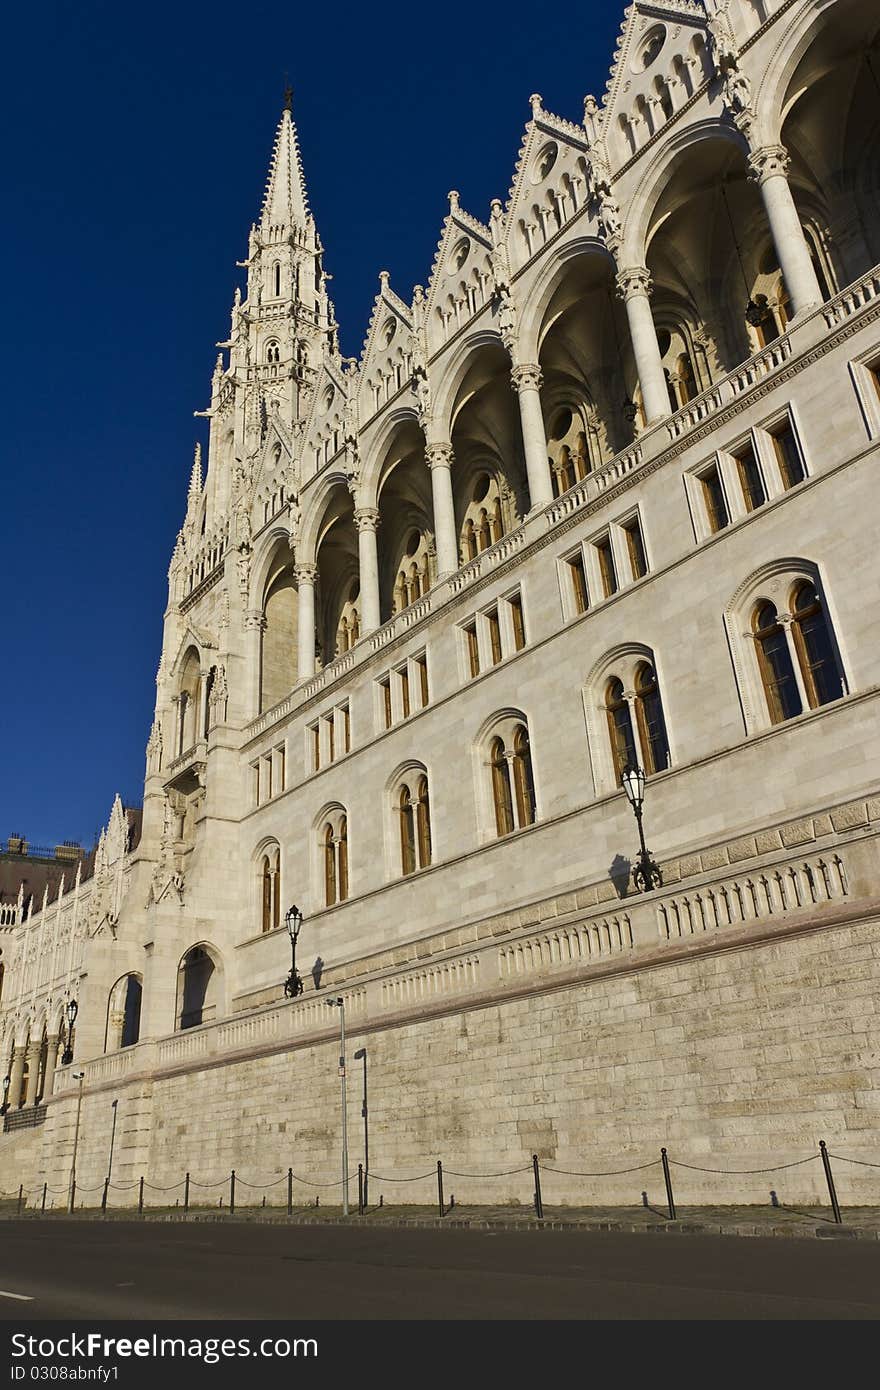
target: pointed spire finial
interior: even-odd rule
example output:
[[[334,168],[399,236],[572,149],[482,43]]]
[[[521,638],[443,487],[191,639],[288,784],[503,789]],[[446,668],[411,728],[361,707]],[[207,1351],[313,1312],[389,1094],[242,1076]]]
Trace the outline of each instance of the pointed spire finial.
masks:
[[[293,90],[285,73],[284,103],[283,110],[287,112],[292,112]]]
[[[292,115],[292,89],[286,86],[284,107],[276,131],[260,218],[264,231],[266,227],[281,227],[306,226],[309,220],[309,212],[296,128]]]
[[[195,445],[193,462],[189,486],[189,495],[191,499],[200,497],[202,492],[202,485],[201,445],[198,441]]]

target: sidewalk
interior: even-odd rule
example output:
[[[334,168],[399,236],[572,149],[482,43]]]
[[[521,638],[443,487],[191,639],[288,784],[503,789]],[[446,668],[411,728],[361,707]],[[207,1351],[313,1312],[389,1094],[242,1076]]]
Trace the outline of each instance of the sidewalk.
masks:
[[[167,1208],[147,1207],[140,1217],[135,1208],[110,1208],[105,1216],[97,1209],[80,1209],[70,1218],[65,1211],[54,1210],[41,1214],[38,1208],[24,1207],[21,1219],[34,1219],[187,1221],[192,1222],[227,1221],[319,1226],[347,1225],[364,1227],[413,1228],[615,1231],[629,1233],[699,1234],[745,1236],[880,1240],[880,1207],[843,1208],[841,1224],[835,1223],[830,1207],[741,1206],[677,1207],[677,1220],[671,1220],[663,1207],[544,1207],[544,1218],[539,1220],[530,1207],[502,1206],[453,1206],[442,1219],[436,1206],[373,1206],[361,1217],[355,1205],[346,1219],[338,1206],[296,1206],[289,1218],[284,1208],[237,1206],[232,1216],[226,1208],[192,1207],[185,1218],[181,1206]],[[0,1207],[0,1220],[16,1219],[16,1204],[5,1200]]]

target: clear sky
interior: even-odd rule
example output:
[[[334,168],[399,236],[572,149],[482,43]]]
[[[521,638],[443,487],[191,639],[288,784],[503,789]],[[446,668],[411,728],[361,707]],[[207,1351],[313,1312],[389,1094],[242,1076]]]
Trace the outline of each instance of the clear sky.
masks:
[[[359,355],[381,268],[404,299],[428,277],[451,187],[459,190],[463,207],[486,220],[491,197],[507,197],[532,92],[541,92],[546,108],[578,121],[586,92],[602,96],[623,12],[623,0],[593,0],[560,8],[538,3],[358,6],[192,0],[144,5],[52,0],[9,7],[2,88],[5,330],[0,344],[2,527],[0,566],[4,658],[0,707],[0,840],[17,831],[39,845],[75,838],[90,845],[118,790],[128,805],[140,802],[171,551],[183,515],[194,441],[206,432],[192,412],[207,406],[216,342],[225,337],[248,229],[258,213],[287,73],[290,80],[311,206],[324,244],[344,354]]]

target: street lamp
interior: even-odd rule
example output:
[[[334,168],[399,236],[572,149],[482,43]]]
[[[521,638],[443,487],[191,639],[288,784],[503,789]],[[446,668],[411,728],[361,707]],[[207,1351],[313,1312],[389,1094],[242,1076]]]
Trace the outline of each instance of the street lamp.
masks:
[[[73,1060],[72,1037],[74,1026],[78,1012],[78,1005],[76,999],[71,998],[68,1003],[66,1009],[66,1013],[68,1024],[66,1044],[62,1056],[62,1065],[69,1065]]]
[[[80,1121],[83,1089],[84,1071],[71,1074],[79,1083],[74,1139],[69,1188],[68,1210],[69,1214],[73,1214],[75,1199],[75,1185],[76,1163],[80,1125]]]
[[[343,1216],[349,1216],[349,1190],[347,1124],[345,1047],[345,1024],[344,1001],[341,996],[324,1001],[330,1007],[338,1007],[340,1011],[340,1023],[341,1027],[340,1042],[339,1074],[341,1079],[342,1131],[342,1180]]]
[[[363,1087],[362,1114],[364,1125],[364,1166],[363,1189],[363,1204],[365,1209],[368,1203],[368,1185],[369,1169],[368,1146],[368,1116],[367,1093],[367,1051],[365,1047],[357,1050],[354,1054],[354,1060],[363,1060]]]
[[[112,1100],[112,1109],[113,1113],[109,1154],[108,1160],[107,1183],[109,1187],[111,1176],[117,1116],[118,1099]]]
[[[660,869],[646,848],[642,824],[642,809],[644,797],[645,773],[641,767],[628,766],[624,771],[621,778],[624,790],[636,818],[639,834],[640,848],[637,861],[632,870],[633,883],[637,891],[647,892],[662,886],[662,877]]]
[[[284,984],[284,992],[287,998],[295,998],[303,993],[304,986],[296,968],[296,945],[303,921],[303,915],[296,905],[292,905],[285,914],[285,922],[290,938],[292,953],[292,962],[290,972]]]
[[[0,1114],[6,1115],[9,1108],[8,1095],[11,1083],[11,1077],[8,1073],[3,1079],[2,1083],[3,1097],[2,1107],[0,1107]]]

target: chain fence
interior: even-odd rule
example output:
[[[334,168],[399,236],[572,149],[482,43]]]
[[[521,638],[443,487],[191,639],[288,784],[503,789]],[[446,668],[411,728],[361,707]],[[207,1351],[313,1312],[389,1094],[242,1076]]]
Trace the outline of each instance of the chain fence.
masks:
[[[817,1151],[794,1160],[761,1168],[731,1169],[698,1165],[673,1158],[663,1146],[657,1157],[632,1166],[607,1170],[558,1168],[533,1154],[531,1162],[517,1167],[477,1172],[445,1167],[440,1159],[426,1172],[407,1175],[374,1171],[359,1163],[356,1170],[332,1181],[320,1181],[295,1172],[293,1168],[265,1182],[241,1177],[233,1168],[228,1174],[209,1182],[195,1177],[189,1170],[173,1184],[156,1184],[143,1175],[131,1182],[112,1181],[110,1175],[95,1187],[78,1183],[73,1168],[69,1184],[56,1188],[45,1182],[36,1189],[22,1185],[10,1192],[0,1189],[0,1205],[15,1202],[16,1215],[98,1211],[137,1212],[142,1216],[145,1208],[189,1215],[190,1211],[204,1211],[210,1206],[234,1215],[237,1209],[253,1210],[255,1202],[241,1201],[242,1189],[261,1196],[258,1207],[266,1210],[268,1195],[286,1184],[286,1214],[291,1217],[297,1210],[320,1206],[321,1193],[338,1193],[344,1212],[349,1210],[349,1188],[357,1183],[357,1209],[359,1216],[386,1206],[383,1191],[370,1203],[371,1186],[392,1184],[395,1190],[405,1185],[430,1182],[437,1192],[432,1201],[442,1218],[457,1207],[453,1192],[446,1197],[445,1184],[448,1179],[481,1183],[522,1178],[523,1183],[507,1183],[498,1204],[521,1205],[526,1175],[530,1175],[530,1204],[538,1218],[543,1218],[542,1175],[584,1179],[617,1179],[661,1169],[669,1221],[677,1220],[673,1183],[673,1169],[731,1179],[779,1173],[814,1163],[821,1163],[834,1222],[843,1223],[831,1161],[880,1170],[880,1163],[830,1152],[822,1139]],[[294,1184],[315,1193],[312,1201],[307,1191],[300,1202]],[[110,1194],[132,1194],[132,1199],[110,1200]],[[270,1203],[274,1213],[284,1209],[283,1200]],[[150,1193],[169,1201],[146,1201]],[[641,1204],[648,1207],[647,1192],[641,1192]],[[724,1184],[724,1196],[729,1199],[729,1184]],[[772,1205],[780,1205],[771,1190]],[[207,1194],[218,1193],[216,1202]],[[600,1205],[593,1200],[584,1206]]]

